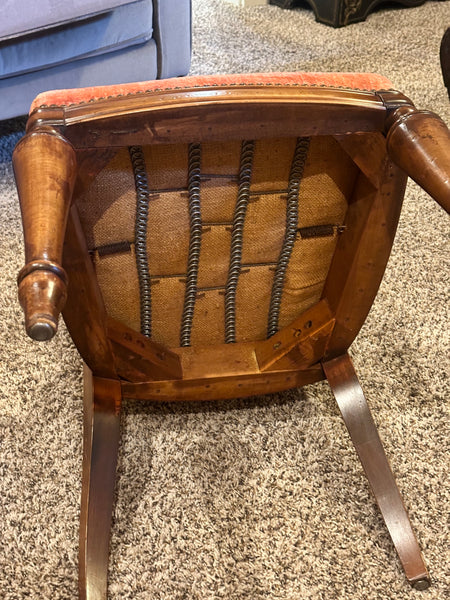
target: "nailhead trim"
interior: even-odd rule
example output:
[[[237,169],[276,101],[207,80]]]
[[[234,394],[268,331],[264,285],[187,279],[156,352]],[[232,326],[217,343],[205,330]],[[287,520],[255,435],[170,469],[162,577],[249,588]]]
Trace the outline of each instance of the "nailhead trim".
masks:
[[[290,83],[273,83],[269,82],[261,83],[243,83],[226,83],[220,84],[214,83],[203,85],[189,86],[191,87],[178,86],[171,88],[159,88],[144,90],[140,90],[126,94],[118,94],[96,98],[92,98],[88,100],[66,104],[43,104],[36,107],[33,111],[42,108],[64,108],[87,105],[88,104],[118,98],[131,97],[144,94],[159,93],[159,92],[187,91],[199,89],[239,87],[299,87],[322,88],[356,91],[365,91],[374,93],[379,92],[383,92],[394,91],[393,88],[387,89],[380,89],[354,88],[343,86],[336,86],[324,84]]]

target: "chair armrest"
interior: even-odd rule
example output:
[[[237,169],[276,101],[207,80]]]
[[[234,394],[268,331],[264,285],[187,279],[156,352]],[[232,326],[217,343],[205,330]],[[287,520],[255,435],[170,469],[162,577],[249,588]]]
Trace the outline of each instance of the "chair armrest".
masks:
[[[392,116],[387,134],[387,146],[389,154],[394,162],[401,168],[442,206],[450,214],[450,132],[445,123],[434,113],[427,111],[420,111],[410,107],[405,107],[397,110]]]
[[[25,323],[27,334],[33,339],[40,341],[51,339],[57,331],[59,315],[65,303],[67,292],[67,277],[61,265],[64,236],[76,173],[76,159],[74,150],[68,141],[52,130],[27,134],[14,149],[13,162],[21,209],[25,244],[25,266],[18,275],[19,299],[25,314]]]

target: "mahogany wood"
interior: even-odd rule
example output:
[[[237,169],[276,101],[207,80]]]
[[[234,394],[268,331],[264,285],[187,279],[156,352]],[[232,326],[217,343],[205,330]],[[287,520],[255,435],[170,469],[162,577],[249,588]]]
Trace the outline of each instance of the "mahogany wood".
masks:
[[[174,379],[182,379],[182,368],[179,355],[171,351],[163,345],[150,340],[138,332],[111,318],[107,319],[107,334],[112,344],[117,371],[122,378],[132,381],[140,381]]]
[[[386,159],[386,141],[381,132],[376,132],[372,134],[356,134],[338,135],[334,136],[341,146],[376,189],[380,187],[384,173],[384,163]]]
[[[73,194],[74,199],[80,196],[83,192],[87,190],[89,186],[101,170],[110,162],[117,152],[117,149],[105,148],[107,149],[78,149],[76,153],[77,161],[77,177]]]
[[[117,378],[113,354],[107,333],[106,321],[107,317],[102,297],[95,275],[94,268],[89,255],[76,207],[72,206],[69,216],[64,244],[64,266],[69,276],[68,297],[63,313],[64,319],[72,338],[85,362],[97,377]]]
[[[107,575],[110,531],[114,494],[117,458],[119,443],[119,420],[121,404],[121,387],[119,381],[94,377],[87,366],[84,370],[85,393],[84,398],[84,440],[82,494],[80,524],[79,569],[79,586],[80,600],[105,600],[107,591]]]
[[[422,590],[429,587],[430,581],[417,541],[386,456],[374,422],[350,358],[347,353],[337,358],[323,363],[323,368],[367,477],[408,579],[415,588]]]
[[[274,391],[279,391],[301,386],[324,379],[322,368],[318,363],[308,368],[299,369],[296,365],[289,364],[281,365],[279,369],[262,373],[259,367],[255,352],[255,342],[233,344],[215,345],[204,347],[185,347],[173,349],[180,357],[183,375],[183,380],[169,379],[161,381],[133,382],[122,382],[124,397],[142,400],[165,400],[186,401],[224,399],[250,396],[260,393],[264,393],[264,389]]]
[[[75,153],[71,145],[55,131],[45,130],[41,132],[28,134],[18,143],[13,156],[14,171],[19,194],[24,232],[26,265],[19,275],[19,298],[25,313],[26,330],[29,336],[37,340],[50,339],[56,333],[59,314],[65,301],[67,283],[65,273],[60,267],[65,226],[76,174],[76,162]]]
[[[328,340],[334,325],[334,319],[326,301],[324,299],[306,311],[289,325],[278,332],[267,340],[256,343],[255,350],[257,362],[261,371],[265,371],[270,367],[275,364],[297,346],[298,351],[303,357],[303,364],[296,368],[308,367],[320,360],[323,354],[317,351],[319,338],[325,338],[325,345]]]
[[[204,104],[172,108],[168,106],[143,116],[139,112],[121,117],[115,117],[112,126],[106,118],[94,122],[87,130],[83,123],[75,123],[68,126],[65,134],[77,148],[100,147],[122,147],[134,144],[141,145],[153,144],[188,143],[199,140],[212,141],[275,137],[343,134],[349,129],[349,123],[354,122],[359,131],[378,131],[383,122],[383,107],[379,106],[377,111],[368,111],[363,107],[337,104],[332,110],[322,105],[299,105],[294,103],[283,105],[280,113],[280,103],[266,105],[251,101],[247,104],[227,105],[225,112],[221,102],[210,105]]]
[[[393,115],[387,135],[387,142],[389,153],[393,161],[400,166],[403,170],[432,196],[446,211],[450,214],[450,133],[445,123],[434,113],[427,111],[412,111],[400,109]]]
[[[25,315],[25,326],[28,336],[37,341],[43,341],[51,339],[56,332],[58,325],[58,317],[67,299],[66,286],[67,278],[65,272],[58,268],[58,275],[49,269],[54,265],[48,262],[48,269],[44,261],[29,264],[30,272],[25,278],[23,271],[19,277],[19,300]]]
[[[328,302],[336,321],[335,327],[327,347],[325,358],[329,359],[338,356],[347,350],[355,338],[366,318],[380,285],[393,243],[406,185],[406,178],[394,164],[385,157],[383,161],[383,177],[379,189],[374,188],[367,178],[361,174],[356,184],[353,196],[346,215],[345,228],[339,239],[322,295]]]
[[[157,382],[134,383],[122,381],[123,396],[128,399],[162,401],[207,401],[221,399],[241,398],[264,394],[269,392],[274,393],[318,382],[324,378],[321,366],[316,364],[309,368],[301,370],[295,368],[265,373],[260,372],[226,375],[208,378],[204,376],[190,379],[184,379],[180,381],[172,380]]]
[[[383,100],[373,92],[314,87],[250,86],[227,87],[180,90],[113,98],[59,108],[37,108],[29,118],[28,131],[42,127],[45,122],[56,128],[77,148],[108,148],[132,145],[179,143],[197,140],[215,140],[306,135],[344,134],[350,131],[382,131],[386,112]]]

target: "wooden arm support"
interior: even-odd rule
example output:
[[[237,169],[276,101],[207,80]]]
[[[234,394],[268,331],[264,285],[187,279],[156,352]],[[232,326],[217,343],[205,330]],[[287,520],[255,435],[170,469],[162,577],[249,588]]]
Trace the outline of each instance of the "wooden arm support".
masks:
[[[450,214],[450,132],[445,123],[434,113],[427,111],[420,111],[410,107],[402,107],[393,114],[388,123],[387,146],[390,157],[399,166],[446,210]]]
[[[64,305],[67,292],[67,276],[61,266],[63,244],[69,208],[76,175],[76,159],[74,150],[67,140],[52,130],[44,130],[24,136],[14,151],[13,162],[22,214],[25,246],[25,266],[21,271],[18,278],[19,290],[19,299],[25,314],[26,331],[31,338],[41,341],[51,339],[57,330],[58,317]]]

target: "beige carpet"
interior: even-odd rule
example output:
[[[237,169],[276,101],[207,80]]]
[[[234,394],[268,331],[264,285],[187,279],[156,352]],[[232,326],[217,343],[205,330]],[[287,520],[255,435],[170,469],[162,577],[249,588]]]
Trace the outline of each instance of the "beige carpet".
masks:
[[[269,397],[207,405],[159,406],[127,405],[125,409],[111,550],[109,598],[117,600],[397,600],[450,598],[449,547],[449,331],[449,219],[426,194],[410,184],[393,253],[374,308],[351,351],[432,575],[433,587],[423,594],[410,590],[326,383]],[[1,352],[0,441],[0,599],[76,599],[77,590],[77,559],[82,440],[81,363],[63,327],[55,341],[40,345],[25,338],[14,282],[22,261],[22,240],[9,154],[24,124],[17,121],[1,124],[0,151],[1,254],[0,337]],[[316,23],[309,8],[287,11],[274,7],[240,9],[222,0],[194,0],[193,73],[283,70],[336,70],[375,71],[386,75],[420,107],[434,109],[450,124],[450,106],[441,78],[438,59],[439,40],[450,21],[450,2],[427,2],[419,8],[391,8],[373,13],[366,22],[337,30]]]

